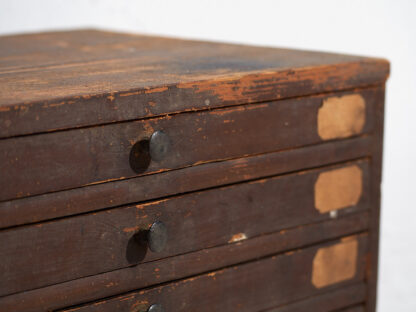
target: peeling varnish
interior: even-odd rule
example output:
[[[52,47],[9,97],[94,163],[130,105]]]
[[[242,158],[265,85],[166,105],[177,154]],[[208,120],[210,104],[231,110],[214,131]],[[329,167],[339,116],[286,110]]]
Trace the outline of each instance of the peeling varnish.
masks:
[[[358,243],[356,235],[342,239],[340,243],[327,247],[323,247],[318,249],[314,257],[312,267],[312,283],[316,288],[320,288],[328,286],[351,279],[355,276],[356,272],[358,255]]]
[[[366,106],[364,98],[359,94],[350,94],[348,95],[330,97],[323,100],[323,105],[319,108],[317,120],[317,127],[319,136],[324,140],[327,140],[339,138],[344,138],[359,134],[361,133],[364,127],[366,118]]]
[[[144,90],[145,95],[146,94],[155,93],[163,92],[168,90],[168,87],[157,87],[153,88]]]
[[[170,199],[167,198],[163,199],[157,200],[150,202],[141,204],[134,206],[139,209],[143,209],[145,207],[159,204],[165,202],[169,200]]]
[[[134,295],[130,295],[130,296],[125,297],[119,300],[122,301],[126,301],[134,299],[136,297]]]
[[[247,237],[245,233],[238,233],[234,235],[233,235],[229,241],[227,242],[230,243],[235,243],[240,241],[248,239],[247,238]]]
[[[68,102],[64,101],[62,102],[54,103],[44,104],[43,106],[44,108],[57,107],[62,106],[68,104],[70,104],[68,100]]]
[[[284,70],[255,72],[251,71],[235,73],[231,76],[227,75],[221,77],[217,75],[200,77],[193,75],[191,80],[182,83],[174,84],[175,88],[182,88],[191,90],[196,93],[206,93],[224,102],[251,103],[256,100],[256,95],[260,92],[271,92],[270,100],[276,100],[281,99],[280,89],[284,89],[284,85],[291,82],[312,81],[316,85],[323,84],[333,77],[335,69],[337,74],[345,77],[349,77],[360,74],[363,70],[363,64],[360,62],[353,62],[346,64],[340,64],[335,67],[333,64],[329,65],[313,66]],[[166,86],[161,87],[145,88],[131,92],[122,91],[116,92],[117,96],[122,96],[139,95],[144,93],[161,92],[169,88]],[[93,95],[73,95],[72,99],[90,99]],[[31,106],[34,100],[25,100],[21,108]],[[184,108],[183,111],[194,110],[196,108]],[[204,105],[210,105],[209,99],[207,99]],[[101,94],[101,90],[96,90],[96,92]],[[253,84],[256,88],[253,91]],[[68,100],[67,104],[71,104]],[[152,115],[145,115],[148,117]]]
[[[362,195],[363,183],[363,176],[361,168],[355,164],[350,166],[331,170],[320,173],[314,187],[314,194],[315,208],[321,213],[332,213],[331,217],[335,216],[333,211],[357,205]]]
[[[114,94],[109,94],[111,95],[107,96],[107,99],[111,101],[112,103],[115,99],[115,98]]]
[[[117,95],[121,97],[125,97],[132,96],[141,94],[145,93],[141,90],[137,91],[124,93],[120,93]]]
[[[142,124],[144,131],[148,136],[154,132],[153,124],[150,122],[143,122]]]
[[[137,308],[142,306],[146,306],[150,303],[149,302],[148,300],[139,300],[141,301],[136,301],[131,307],[132,311],[142,311],[140,310],[142,309],[138,310]]]
[[[234,101],[239,99],[248,97],[245,93],[252,89],[253,85],[259,85],[258,80],[267,80],[272,79],[282,73],[276,72],[265,72],[253,74],[253,72],[241,72],[230,77],[217,77],[214,81],[204,80],[193,82],[182,83],[177,85],[178,88],[187,89],[193,89],[197,93],[211,93],[223,101]],[[267,81],[263,84],[268,85]]]
[[[269,107],[269,104],[265,103],[261,104],[247,105],[236,106],[224,109],[221,109],[221,108],[210,111],[210,114],[221,116],[223,116],[232,113],[239,112],[243,112],[249,110],[253,110],[258,109],[265,108]],[[232,120],[228,122],[234,122],[234,120]]]
[[[244,106],[238,106],[234,107],[225,109],[219,109],[211,111],[210,114],[213,115],[223,116],[228,114],[238,112],[242,112],[246,110]]]
[[[322,65],[320,66],[308,66],[300,68],[275,71],[249,72],[240,72],[231,76],[216,77],[214,81],[210,80],[204,80],[180,83],[176,85],[177,88],[194,90],[195,93],[204,93],[211,94],[224,102],[238,102],[244,99],[246,103],[253,102],[251,94],[255,97],[259,92],[266,93],[268,92],[274,95],[270,100],[276,100],[281,98],[280,89],[287,83],[303,81],[313,81],[314,85],[318,85],[326,83],[333,75],[334,65]],[[358,74],[361,69],[361,63],[349,63],[346,68],[338,66],[337,70],[342,71],[344,76],[350,75],[353,76]],[[257,86],[253,92],[253,86]]]
[[[127,233],[136,232],[140,229],[140,226],[134,226],[136,227],[131,227],[123,228],[123,232]]]

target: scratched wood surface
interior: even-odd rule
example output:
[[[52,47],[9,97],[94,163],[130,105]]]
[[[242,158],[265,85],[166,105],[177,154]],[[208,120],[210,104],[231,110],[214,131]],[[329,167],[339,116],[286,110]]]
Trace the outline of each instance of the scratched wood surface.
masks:
[[[166,258],[95,275],[69,281],[58,284],[19,293],[13,295],[0,297],[0,308],[6,311],[24,312],[47,311],[83,303],[142,288],[157,284],[179,279],[205,272],[263,257],[288,250],[302,248],[316,243],[362,232],[368,228],[369,221],[367,212],[348,214],[342,217],[292,228],[286,230],[263,235],[238,242],[210,248],[173,257]]]
[[[370,156],[373,141],[371,136],[365,136],[283,151],[263,154],[218,162],[207,163],[178,170],[173,170],[153,175],[147,175],[129,179],[93,185],[65,191],[50,193],[8,201],[0,202],[0,227],[8,227],[93,211],[138,202],[219,186],[269,176],[327,165]]]
[[[0,273],[3,277],[0,282],[0,296],[49,285],[85,276],[92,275],[146,262],[228,243],[300,225],[329,219],[331,214],[319,212],[315,206],[315,184],[320,174],[338,168],[358,167],[363,175],[362,195],[356,205],[344,207],[338,211],[339,215],[368,209],[368,193],[369,181],[367,161],[360,161],[345,165],[281,176],[175,197],[168,199],[116,209],[24,227],[7,230],[0,232],[0,256],[3,260],[0,264]],[[144,246],[137,243],[133,235],[140,230],[147,230],[155,220],[165,222],[168,229],[169,241],[164,251],[159,253],[152,253]],[[21,250],[25,250],[26,257],[21,256]]]
[[[130,35],[88,30],[0,37],[0,137],[4,137],[135,119],[175,112],[270,100],[337,90],[342,90],[384,83],[389,71],[388,62],[380,59],[283,49],[255,47]]]
[[[365,264],[367,245],[367,234],[357,235],[358,246],[356,264],[356,272],[352,278],[320,289],[313,286],[310,281],[313,270],[311,264],[317,251],[323,246],[332,246],[338,243],[337,241],[267,258],[212,272],[173,283],[128,294],[88,305],[77,307],[65,311],[99,311],[103,312],[110,311],[146,311],[151,304],[159,303],[168,311],[259,311],[312,296],[322,294],[326,290],[330,290],[337,287],[350,285],[364,280]]]
[[[22,312],[75,308],[87,311],[135,311],[147,308],[149,301],[163,299],[169,309],[177,311],[179,306],[191,310],[215,309],[242,304],[241,310],[296,311],[323,310],[345,312],[374,312],[376,303],[384,99],[384,84],[390,70],[386,60],[324,53],[150,37],[89,30],[0,37],[0,206],[0,252],[1,257],[0,310]],[[326,196],[325,177],[317,184],[319,172],[355,164],[362,170],[363,193],[348,189],[347,200],[360,202],[336,212],[329,211],[341,196],[316,207],[316,185],[324,184],[319,194]],[[132,172],[129,162],[129,153],[134,142],[150,135],[158,126],[174,132],[173,154],[169,160],[151,164],[145,173]],[[358,266],[354,279],[324,287],[335,275],[322,273],[323,268],[336,267],[355,253],[344,250],[337,261],[318,266],[324,257],[332,253],[330,245],[310,245],[352,234],[359,236]],[[156,255],[132,247],[132,233],[139,228],[149,226],[156,217],[167,218],[174,240],[164,254]],[[201,229],[204,235],[188,235]],[[276,204],[275,195],[285,200]],[[208,296],[198,298],[203,289]]]
[[[77,187],[89,184],[105,182],[173,169],[181,168],[206,162],[234,158],[324,142],[318,134],[318,112],[326,95],[319,96],[240,106],[236,107],[160,118],[45,134],[0,140],[0,169],[3,174],[0,177],[0,200],[5,200]],[[155,130],[163,130],[169,137],[172,143],[167,157],[159,162],[151,161],[150,165],[143,173],[133,171],[130,158],[133,147],[139,141],[148,139]],[[372,132],[373,119],[373,108],[382,95],[378,87],[358,92],[366,100],[365,114],[366,120],[359,134]],[[336,96],[346,95],[341,93]]]

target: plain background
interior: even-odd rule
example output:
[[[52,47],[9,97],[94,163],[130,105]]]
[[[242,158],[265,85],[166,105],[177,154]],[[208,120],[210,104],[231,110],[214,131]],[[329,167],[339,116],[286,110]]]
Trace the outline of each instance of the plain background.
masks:
[[[415,184],[416,170],[416,18],[416,1],[367,1],[363,0],[323,1],[298,0],[290,1],[237,0],[233,1],[164,1],[160,0],[144,1],[120,0],[116,1],[102,0],[0,0],[0,34],[71,28],[94,27],[140,33],[154,34],[271,46],[277,46],[384,57],[391,61],[391,75],[387,85],[384,161],[381,236],[381,256],[379,283],[378,312],[398,311],[403,312],[416,312],[416,254],[415,250],[416,226]]]

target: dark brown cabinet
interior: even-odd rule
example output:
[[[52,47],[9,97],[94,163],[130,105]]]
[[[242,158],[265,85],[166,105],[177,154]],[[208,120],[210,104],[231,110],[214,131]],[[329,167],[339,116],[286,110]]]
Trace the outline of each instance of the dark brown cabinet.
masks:
[[[0,311],[7,311],[279,311],[375,311],[384,91],[390,65],[386,60],[334,54],[202,42],[86,30],[0,37],[0,258]]]

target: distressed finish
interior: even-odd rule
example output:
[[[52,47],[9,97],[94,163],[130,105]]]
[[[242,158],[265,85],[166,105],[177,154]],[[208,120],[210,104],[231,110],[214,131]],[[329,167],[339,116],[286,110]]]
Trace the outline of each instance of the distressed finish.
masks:
[[[0,232],[0,256],[3,260],[0,264],[0,273],[3,277],[0,282],[0,296],[49,285],[89,275],[101,273],[141,263],[229,243],[284,229],[330,219],[330,214],[321,214],[314,206],[314,185],[320,174],[325,173],[328,169],[317,170],[235,185],[223,188],[205,191],[129,207],[109,210],[102,212],[8,230]],[[146,245],[139,244],[133,236],[141,230],[147,230],[157,221],[165,222],[169,235],[164,251],[157,253],[149,251]],[[339,211],[340,216],[368,209],[368,163],[364,161],[352,165],[363,169],[363,195],[357,205],[345,207]],[[26,258],[21,257],[22,249],[31,260],[29,264]],[[7,241],[17,242],[14,246],[8,246]]]
[[[0,298],[0,307],[18,312],[25,311],[34,311],[51,310],[75,304],[92,301],[105,297],[186,277],[195,275],[201,272],[213,270],[232,265],[293,249],[297,249],[326,240],[361,232],[366,230],[369,224],[368,213],[346,215],[342,218],[297,227],[269,234],[262,235],[232,244],[227,244],[182,255],[150,262],[105,273],[78,279],[46,287],[20,293]]]
[[[300,149],[293,149],[218,162],[207,163],[176,170],[167,171],[156,175],[145,175],[134,178],[76,188],[71,190],[51,193],[9,201],[0,202],[0,227],[8,227],[28,223],[32,223],[65,216],[98,210],[130,203],[149,200],[166,196],[218,186],[290,172],[322,166],[331,162],[336,163],[370,156],[372,140],[370,137],[360,137],[343,141],[310,146]]]
[[[386,60],[326,53],[192,41],[86,30],[0,37],[0,258],[0,311],[28,312],[47,311],[98,311],[145,312],[153,305],[166,311],[375,312],[384,95],[389,66]]]
[[[5,37],[0,38],[1,53],[0,58],[0,137],[12,136],[134,119],[184,111],[255,102],[355,88],[383,83],[389,70],[389,64],[384,60],[334,54],[200,42],[118,34],[95,31],[79,31]]]
[[[301,251],[291,252],[228,268],[159,287],[149,289],[114,298],[94,304],[68,310],[72,312],[115,311],[145,311],[151,304],[159,303],[168,311],[219,311],[223,309],[227,311],[260,311],[275,306],[285,304],[323,293],[323,289],[314,287],[310,281],[313,274],[313,260],[320,247],[303,248]],[[364,280],[365,256],[367,245],[367,234],[352,238],[358,240],[357,263],[357,271],[352,277],[342,281],[339,285],[350,285]],[[333,242],[323,246],[336,246],[340,242]],[[329,285],[326,290],[334,288]],[[220,296],[224,293],[229,296]]]
[[[132,169],[130,156],[136,143],[150,138],[155,131],[163,130],[172,142],[168,154],[163,160],[150,162],[150,166],[141,173],[148,174],[191,166],[196,164],[251,155],[314,144],[322,142],[318,134],[317,123],[318,110],[327,96],[318,96],[305,99],[296,99],[267,103],[246,105],[191,114],[181,114],[171,117],[164,117],[111,125],[2,140],[0,142],[0,169],[4,173],[0,178],[0,182],[3,186],[0,190],[0,200],[4,200],[62,190],[86,185],[106,182],[133,177],[138,174]],[[371,89],[360,92],[367,102],[367,117],[361,133],[370,133],[373,129],[373,120],[371,112],[380,93],[380,89]]]
[[[55,285],[24,292],[0,298],[0,307],[18,312],[25,311],[34,311],[51,310],[64,307],[69,305],[82,303],[152,285],[195,275],[206,270],[215,270],[223,267],[248,261],[252,259],[303,247],[321,242],[325,239],[333,239],[342,236],[361,232],[368,228],[368,212],[357,214],[347,215],[346,217],[308,225],[301,226],[286,230],[259,236],[232,244],[228,244],[182,255],[175,257],[167,258],[101,274],[78,279]]]

